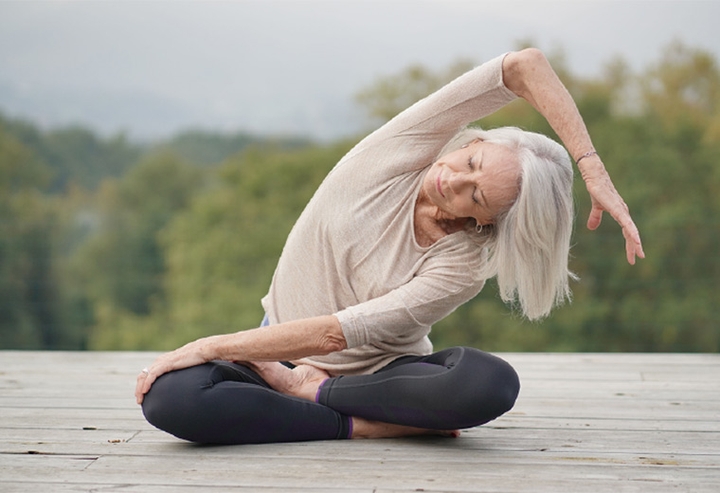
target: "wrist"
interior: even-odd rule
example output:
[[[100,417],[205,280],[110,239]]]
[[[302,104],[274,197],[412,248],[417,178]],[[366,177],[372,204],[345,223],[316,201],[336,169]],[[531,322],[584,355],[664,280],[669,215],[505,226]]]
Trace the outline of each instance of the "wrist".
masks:
[[[593,149],[579,156],[575,159],[576,164],[579,166],[581,161],[584,159],[593,157],[594,156],[598,156],[598,152],[597,151]]]
[[[599,174],[605,174],[606,172],[604,164],[597,153],[593,153],[578,161],[576,163],[581,175],[585,179],[595,176]]]
[[[221,336],[216,335],[203,338],[199,340],[199,353],[201,358],[205,363],[213,360],[226,360],[226,356],[222,350],[222,345],[220,340]]]

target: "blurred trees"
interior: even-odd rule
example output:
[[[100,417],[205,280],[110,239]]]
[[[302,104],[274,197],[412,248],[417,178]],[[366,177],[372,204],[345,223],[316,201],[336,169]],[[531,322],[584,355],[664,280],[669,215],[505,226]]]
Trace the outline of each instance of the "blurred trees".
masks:
[[[44,132],[30,124],[0,118],[0,348],[170,349],[199,336],[255,327],[263,316],[260,303],[289,230],[321,180],[354,142],[318,146],[301,139],[281,139],[189,132],[153,146],[139,146],[120,136],[104,139],[78,127]],[[720,295],[717,288],[720,272],[720,77],[716,61],[707,54],[675,42],[653,66],[635,74],[621,58],[609,62],[603,75],[589,80],[577,77],[566,68],[560,51],[549,58],[578,103],[598,150],[642,232],[647,258],[631,268],[625,260],[624,242],[618,226],[607,215],[597,232],[584,228],[590,205],[582,180],[576,179],[578,215],[571,266],[582,279],[574,285],[574,301],[539,323],[527,323],[500,302],[492,281],[480,295],[435,326],[432,336],[437,347],[466,343],[491,350],[656,351],[720,351]],[[357,97],[370,116],[381,123],[471,66],[463,61],[438,73],[417,65],[384,78]],[[527,103],[517,101],[479,123],[486,127],[513,125],[554,136],[545,121]]]
[[[63,192],[71,183],[92,190],[103,180],[109,177],[119,177],[137,160],[143,151],[142,147],[132,144],[121,134],[109,139],[102,139],[86,129],[74,127],[42,132],[32,124],[22,121],[10,120],[0,116],[0,124],[4,132],[32,151],[36,158],[51,170],[51,181],[47,183],[46,192]]]

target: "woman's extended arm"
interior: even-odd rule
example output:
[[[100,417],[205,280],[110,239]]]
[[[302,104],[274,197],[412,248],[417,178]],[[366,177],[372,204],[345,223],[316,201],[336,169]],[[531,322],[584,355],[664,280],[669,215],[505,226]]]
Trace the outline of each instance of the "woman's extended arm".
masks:
[[[588,131],[574,101],[540,50],[531,48],[508,54],[503,61],[503,79],[506,87],[520,97],[526,100],[538,111],[542,114],[563,142],[573,158],[577,161],[583,155],[594,150]],[[603,211],[607,211],[620,224],[626,243],[626,251],[628,262],[634,265],[636,257],[645,258],[638,230],[631,217],[627,206],[615,188],[598,154],[592,154],[582,159],[578,165],[592,201],[592,209],[587,223],[588,229],[595,230],[600,224]]]
[[[138,376],[135,395],[138,403],[142,402],[144,396],[158,377],[164,373],[197,365],[214,360],[237,361],[281,361],[298,359],[309,356],[329,354],[346,348],[347,344],[338,319],[333,315],[316,317],[253,329],[230,334],[212,336],[196,340],[178,349],[160,356],[144,371]]]

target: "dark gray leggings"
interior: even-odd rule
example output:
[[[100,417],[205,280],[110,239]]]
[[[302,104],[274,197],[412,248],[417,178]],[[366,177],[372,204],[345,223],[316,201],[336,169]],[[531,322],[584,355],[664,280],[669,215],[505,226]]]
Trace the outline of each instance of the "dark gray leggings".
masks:
[[[328,379],[320,386],[316,403],[284,395],[270,388],[259,375],[243,365],[217,361],[163,375],[155,382],[142,405],[146,419],[156,427],[183,439],[200,443],[237,444],[282,442],[349,438],[352,433],[352,416],[373,420],[433,429],[448,430],[467,428],[483,424],[496,418],[512,408],[520,388],[516,372],[507,362],[493,355],[472,348],[454,347],[425,356],[404,356],[371,375],[343,376]]]

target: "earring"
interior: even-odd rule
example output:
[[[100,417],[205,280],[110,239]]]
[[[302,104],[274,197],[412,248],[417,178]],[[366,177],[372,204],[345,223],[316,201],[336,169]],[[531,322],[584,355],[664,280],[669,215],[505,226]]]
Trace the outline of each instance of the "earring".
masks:
[[[483,225],[481,224],[476,224],[475,228],[476,232],[476,233],[481,234],[483,229]]]

